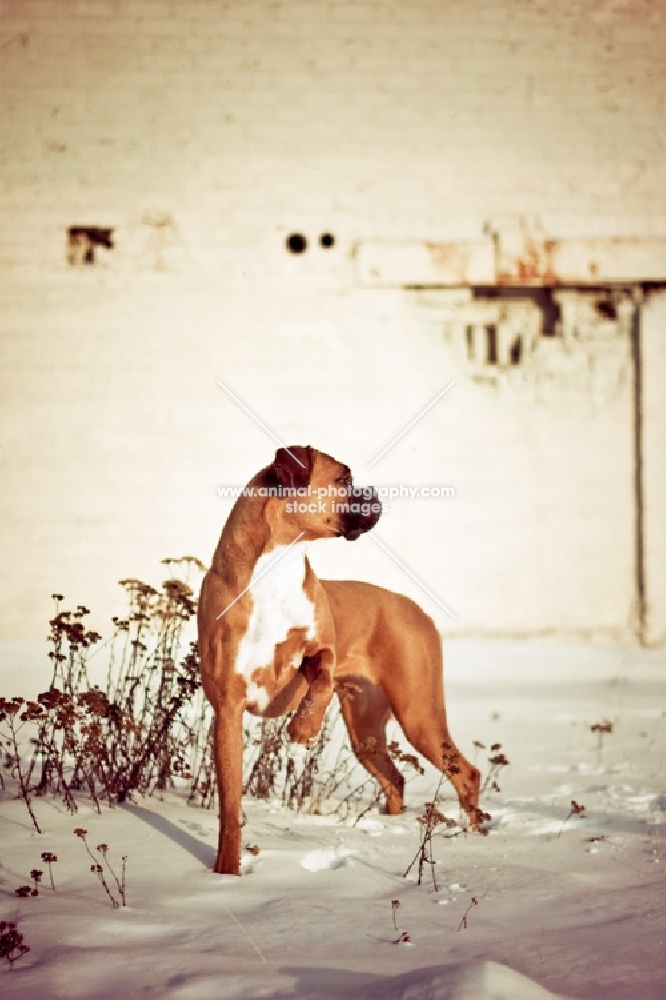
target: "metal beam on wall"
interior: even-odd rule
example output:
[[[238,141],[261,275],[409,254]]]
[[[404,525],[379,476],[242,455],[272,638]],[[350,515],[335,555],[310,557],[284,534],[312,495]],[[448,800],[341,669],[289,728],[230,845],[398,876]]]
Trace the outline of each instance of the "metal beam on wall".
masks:
[[[357,279],[362,285],[378,287],[512,286],[527,287],[588,286],[666,283],[666,238],[653,236],[634,237],[552,238],[533,230],[493,232],[477,240],[443,241],[360,241],[355,248]]]

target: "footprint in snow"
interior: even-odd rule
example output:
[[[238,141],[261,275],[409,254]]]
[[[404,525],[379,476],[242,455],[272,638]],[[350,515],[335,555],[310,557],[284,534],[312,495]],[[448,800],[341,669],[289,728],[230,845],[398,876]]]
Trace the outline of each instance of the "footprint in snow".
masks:
[[[305,855],[300,861],[302,867],[311,872],[319,871],[327,869],[332,870],[338,869],[343,867],[348,863],[350,855],[355,852],[345,848],[332,848],[328,849],[321,849],[313,851]]]

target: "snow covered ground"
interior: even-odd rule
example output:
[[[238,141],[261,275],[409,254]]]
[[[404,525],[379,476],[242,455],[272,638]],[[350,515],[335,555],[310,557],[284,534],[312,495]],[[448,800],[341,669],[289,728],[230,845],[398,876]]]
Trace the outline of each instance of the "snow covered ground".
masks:
[[[218,821],[212,813],[188,807],[176,792],[96,814],[85,800],[72,818],[57,799],[37,799],[35,808],[44,833],[39,837],[9,783],[0,800],[0,920],[16,920],[30,950],[11,970],[0,967],[0,995],[9,998],[258,998],[430,998],[434,1000],[528,1000],[552,996],[612,1000],[661,1000],[666,994],[664,815],[666,811],[666,653],[530,642],[478,642],[458,640],[446,642],[446,679],[451,733],[465,754],[474,757],[473,741],[500,743],[510,763],[498,776],[501,791],[486,794],[482,806],[493,815],[490,836],[436,837],[438,890],[403,874],[418,849],[420,812],[438,784],[433,770],[408,782],[406,813],[393,818],[372,812],[357,824],[292,813],[277,805],[247,801],[244,843],[260,847],[258,855],[246,850],[243,878],[212,875]],[[88,844],[106,843],[114,867],[127,854],[127,907],[114,910],[95,876],[75,827],[86,828]],[[49,680],[28,671],[13,672],[4,652],[0,664],[0,695],[32,694]],[[28,883],[45,850],[57,854],[52,892],[46,871],[38,897],[18,899],[14,888]],[[608,720],[614,724],[599,750],[591,725]],[[446,812],[457,818],[457,809],[447,787]],[[565,821],[574,800],[586,811]],[[488,751],[477,750],[476,762],[486,770]]]

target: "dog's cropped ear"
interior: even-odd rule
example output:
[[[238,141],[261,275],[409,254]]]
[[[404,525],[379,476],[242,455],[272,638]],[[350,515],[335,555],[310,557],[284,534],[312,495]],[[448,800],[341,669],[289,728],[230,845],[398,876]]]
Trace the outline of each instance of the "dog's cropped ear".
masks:
[[[313,462],[313,449],[309,446],[291,446],[287,448],[281,448],[277,450],[273,463],[274,473],[280,486],[295,488],[302,488],[308,485],[311,477]]]

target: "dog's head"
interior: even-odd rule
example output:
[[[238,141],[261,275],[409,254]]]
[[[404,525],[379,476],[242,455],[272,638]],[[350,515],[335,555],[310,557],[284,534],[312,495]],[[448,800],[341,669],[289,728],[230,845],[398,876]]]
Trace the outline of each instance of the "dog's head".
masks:
[[[274,517],[280,520],[284,528],[293,528],[293,538],[302,532],[306,541],[317,538],[341,536],[353,541],[376,525],[381,513],[381,505],[374,487],[355,487],[349,467],[328,455],[308,446],[296,446],[278,449],[272,465],[268,467],[269,499]]]

